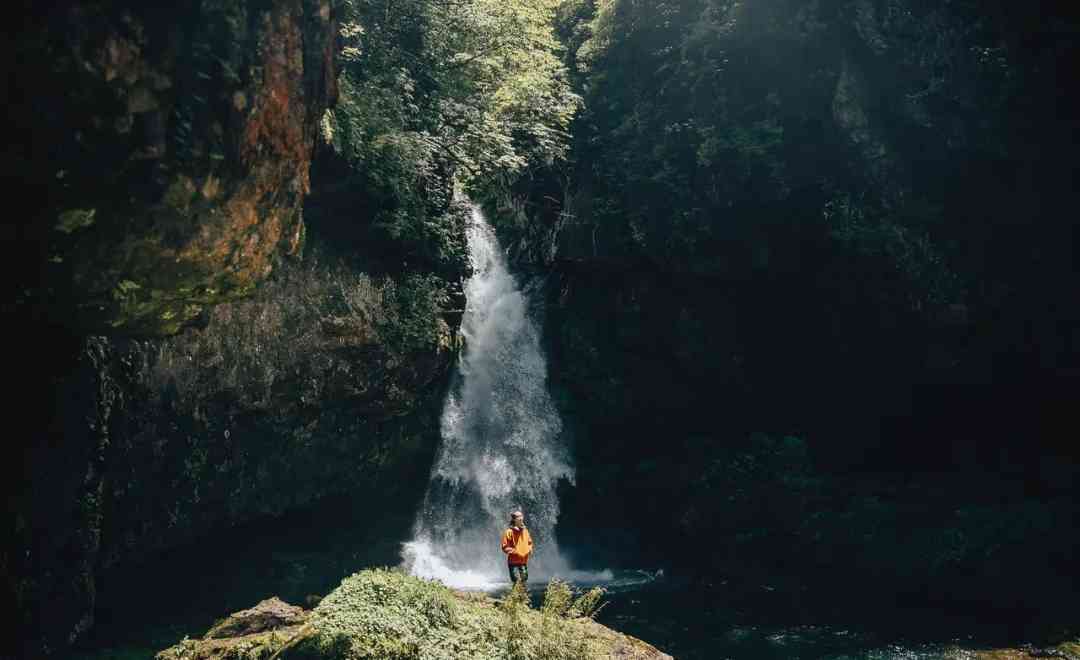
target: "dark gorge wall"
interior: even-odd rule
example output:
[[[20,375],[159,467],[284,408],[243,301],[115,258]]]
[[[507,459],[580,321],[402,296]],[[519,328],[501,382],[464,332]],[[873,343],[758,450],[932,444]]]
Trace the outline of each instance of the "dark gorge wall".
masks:
[[[5,600],[15,606],[0,654],[61,654],[93,625],[96,581],[103,571],[212,535],[224,527],[311,507],[327,496],[346,494],[375,508],[390,497],[412,497],[402,486],[425,478],[435,444],[444,379],[458,349],[457,327],[464,259],[405,263],[393,241],[376,231],[358,175],[327,146],[325,113],[337,96],[338,25],[333,3],[316,0],[272,0],[265,2],[186,2],[163,8],[123,2],[57,3],[24,7],[4,48],[9,115],[3,170],[26,209],[6,225],[10,295],[3,303],[11,338],[8,460],[4,462],[5,518],[0,564]],[[449,237],[464,245],[463,214],[441,203]]]
[[[523,176],[509,189],[490,189],[486,199],[503,240],[524,271],[549,270],[546,320],[552,385],[577,442],[578,485],[565,491],[563,530],[587,555],[612,563],[633,554],[699,571],[704,563],[721,575],[789,575],[822,587],[820,593],[873,593],[884,602],[932,602],[992,613],[1021,627],[1043,615],[1069,620],[1076,577],[1068,559],[1077,546],[1074,499],[1078,468],[1067,432],[1069,401],[1080,383],[1075,222],[1076,92],[1068,82],[1080,26],[1074,12],[1045,4],[860,2],[570,3],[561,28],[586,106],[576,123],[572,165]],[[630,521],[633,534],[613,529],[608,546],[586,531]]]
[[[5,306],[20,350],[12,356],[10,373],[25,374],[12,401],[13,424],[23,429],[15,438],[5,486],[7,504],[3,567],[5,592],[19,613],[4,640],[32,655],[60,650],[93,624],[94,576],[101,557],[122,553],[128,529],[103,542],[116,462],[127,441],[121,428],[128,407],[146,396],[132,390],[151,348],[129,348],[87,333],[104,331],[150,335],[171,335],[216,303],[249,295],[282,255],[299,252],[303,224],[300,216],[318,120],[334,97],[336,25],[328,2],[182,3],[163,9],[124,2],[27,4],[11,18],[4,59],[8,124],[2,168],[22,209],[5,228],[9,257]],[[169,514],[151,499],[143,504],[154,512],[139,527],[176,528],[179,510]],[[182,490],[164,474],[139,474],[164,490]],[[130,492],[130,479],[119,478],[117,493]],[[181,440],[156,439],[176,453]]]
[[[182,2],[163,10],[126,2],[50,3],[28,8],[16,19],[5,59],[9,122],[4,161],[5,177],[19,190],[26,206],[8,227],[9,239],[19,246],[12,298],[41,317],[85,330],[168,335],[198,316],[207,305],[243,297],[271,272],[275,259],[299,251],[302,238],[302,203],[310,187],[308,170],[319,121],[336,96],[337,27],[329,2],[298,0],[287,2]]]
[[[438,420],[445,380],[457,349],[456,328],[433,317],[430,341],[406,344],[392,335],[401,325],[391,277],[373,278],[356,266],[331,259],[318,249],[319,235],[314,228],[302,263],[282,267],[251,299],[212,307],[204,325],[163,340],[92,336],[80,342],[74,360],[60,363],[45,357],[34,366],[50,379],[31,390],[55,405],[39,417],[40,402],[30,402],[13,414],[46,425],[28,438],[12,508],[14,528],[7,551],[9,580],[31,649],[59,651],[93,625],[95,579],[104,571],[192,541],[211,542],[218,529],[317,506],[326,496],[347,495],[374,515],[381,503],[415,500],[413,484],[425,481],[438,436]]]

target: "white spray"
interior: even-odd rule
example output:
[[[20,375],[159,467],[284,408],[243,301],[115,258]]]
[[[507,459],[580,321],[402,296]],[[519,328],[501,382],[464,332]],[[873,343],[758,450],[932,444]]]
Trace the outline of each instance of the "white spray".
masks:
[[[571,573],[560,555],[553,533],[559,510],[556,488],[559,479],[574,480],[574,470],[562,433],[562,423],[546,387],[547,370],[538,329],[528,313],[528,301],[506,265],[495,235],[480,211],[474,207],[468,233],[470,257],[474,271],[466,286],[467,306],[461,326],[467,344],[444,405],[441,423],[441,443],[414,531],[414,540],[404,546],[405,565],[412,573],[462,588],[489,588],[507,584],[506,561],[499,548],[499,535],[506,528],[510,511],[521,508],[537,548],[530,562],[531,581],[557,575],[570,579]]]

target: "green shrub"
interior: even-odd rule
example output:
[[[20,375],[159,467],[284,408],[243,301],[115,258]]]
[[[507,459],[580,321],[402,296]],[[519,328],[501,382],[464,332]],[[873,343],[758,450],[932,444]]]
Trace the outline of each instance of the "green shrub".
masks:
[[[347,578],[313,610],[316,634],[302,643],[290,657],[361,660],[451,660],[461,658],[484,660],[585,660],[602,656],[605,642],[585,619],[596,612],[603,592],[597,588],[575,597],[569,585],[555,580],[550,584],[540,611],[532,609],[526,590],[518,585],[501,601],[455,593],[437,581],[424,580],[395,569],[365,570]]]
[[[572,589],[567,583],[554,579],[548,585],[541,611],[540,633],[535,654],[531,657],[543,660],[572,660],[591,657],[591,653],[587,639],[583,637],[572,627],[566,624],[567,620],[590,617],[596,613],[604,590],[595,588],[575,598]]]

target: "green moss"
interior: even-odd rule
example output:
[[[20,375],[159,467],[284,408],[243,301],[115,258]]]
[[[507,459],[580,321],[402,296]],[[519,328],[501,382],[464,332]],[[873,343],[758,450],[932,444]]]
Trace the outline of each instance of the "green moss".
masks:
[[[1080,657],[1080,640],[1067,642],[1061,644],[1056,647],[1057,650],[1072,656]]]
[[[588,616],[595,608],[600,592],[595,590],[575,599],[567,585],[553,581],[542,610],[532,609],[523,590],[517,590],[501,602],[480,595],[456,593],[438,582],[420,579],[397,570],[377,569],[363,571],[347,578],[314,609],[313,626],[315,632],[286,657],[371,659],[430,660],[465,658],[501,660],[573,658],[577,660],[608,656],[617,646],[631,643],[624,637],[594,623]]]
[[[164,195],[162,201],[165,205],[173,208],[183,213],[187,213],[198,192],[197,188],[192,180],[186,176],[181,176],[169,186]]]
[[[143,288],[137,283],[130,280],[123,280],[117,284],[113,291],[113,297],[117,300],[126,300],[131,298],[135,292]]]
[[[70,209],[59,214],[57,223],[55,229],[63,233],[68,234],[93,225],[95,221],[96,209]]]
[[[159,653],[155,656],[157,660],[267,660],[283,649],[293,638],[289,630],[274,630],[263,633],[216,641],[194,640],[186,638],[174,646]],[[140,655],[133,653],[132,657],[146,658],[146,654]],[[87,658],[84,660],[99,660],[96,658]]]

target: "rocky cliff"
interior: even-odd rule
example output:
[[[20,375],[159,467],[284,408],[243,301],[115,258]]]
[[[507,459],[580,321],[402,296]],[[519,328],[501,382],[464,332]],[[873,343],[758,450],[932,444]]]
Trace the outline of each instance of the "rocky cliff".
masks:
[[[405,484],[424,481],[436,442],[442,387],[457,348],[456,329],[434,316],[428,341],[404,346],[392,334],[399,326],[395,289],[408,286],[389,277],[380,280],[347,265],[322,263],[310,252],[300,264],[284,266],[250,300],[217,305],[209,311],[205,325],[166,339],[119,339],[93,335],[84,341],[70,370],[53,376],[55,404],[50,427],[27,450],[16,507],[8,578],[23,617],[24,631],[40,649],[59,650],[93,625],[95,580],[102,571],[195,540],[219,528],[317,505],[322,497],[348,493],[363,507],[411,495]]]
[[[166,8],[131,2],[56,3],[25,8],[5,62],[12,124],[2,166],[30,206],[8,226],[11,254],[5,311],[19,348],[8,373],[23,375],[10,403],[19,433],[4,473],[7,514],[0,563],[5,597],[19,613],[1,651],[32,656],[60,653],[94,624],[95,581],[103,570],[197,538],[210,530],[309,506],[326,496],[345,493],[376,502],[412,479],[424,479],[436,436],[442,383],[458,347],[457,325],[464,257],[432,266],[384,258],[395,250],[371,238],[372,213],[356,209],[360,187],[345,185],[351,172],[325,143],[326,114],[337,96],[338,21],[333,3],[323,0],[177,2]],[[464,243],[463,215],[443,205],[445,239]]]
[[[298,251],[303,237],[302,204],[310,187],[309,168],[319,122],[336,95],[337,24],[329,1],[297,0],[290,2],[181,2],[161,10],[130,2],[59,3],[25,12],[8,64],[20,64],[8,77],[10,116],[14,127],[4,159],[7,175],[27,191],[30,204],[9,230],[25,247],[25,268],[20,268],[16,304],[33,306],[54,319],[86,330],[171,335],[210,304],[243,297],[272,271],[275,260]]]

